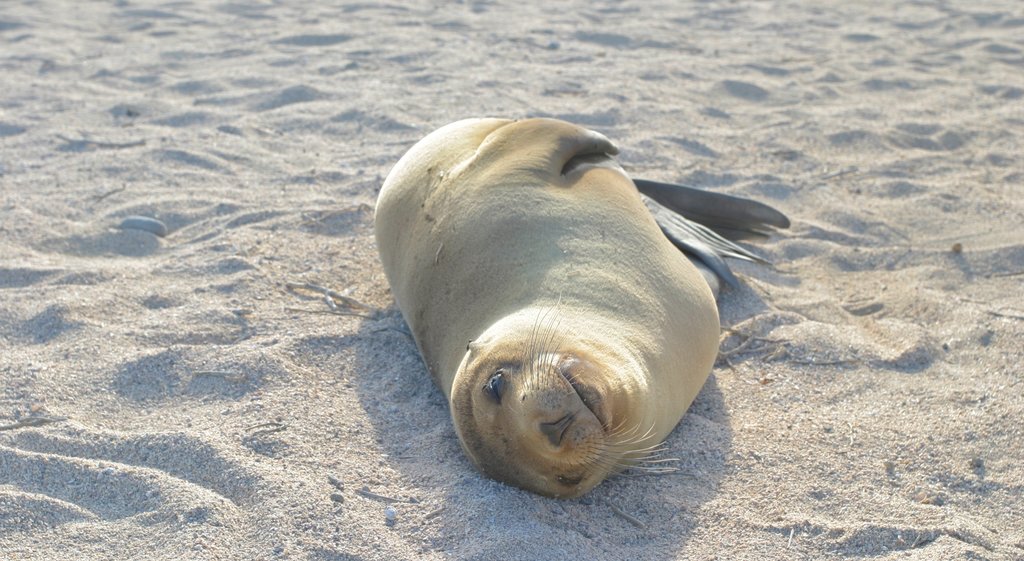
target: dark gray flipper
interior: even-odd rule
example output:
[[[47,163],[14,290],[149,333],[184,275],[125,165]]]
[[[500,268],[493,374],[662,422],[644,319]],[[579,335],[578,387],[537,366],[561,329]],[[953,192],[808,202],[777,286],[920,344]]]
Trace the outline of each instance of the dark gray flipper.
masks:
[[[790,223],[787,217],[773,208],[760,202],[724,194],[706,191],[686,186],[639,179],[633,179],[639,191],[662,205],[686,218],[708,227],[727,239],[738,240],[766,237],[771,231],[771,227],[780,228],[788,228]]]
[[[733,196],[699,190],[694,188],[644,180],[634,180],[646,205],[665,234],[671,242],[731,287],[736,288],[740,284],[723,259],[727,257],[762,263],[767,261],[726,238],[741,239],[767,236],[772,227],[785,228],[789,226],[789,219],[780,212],[762,203]],[[717,283],[709,282],[717,296]]]

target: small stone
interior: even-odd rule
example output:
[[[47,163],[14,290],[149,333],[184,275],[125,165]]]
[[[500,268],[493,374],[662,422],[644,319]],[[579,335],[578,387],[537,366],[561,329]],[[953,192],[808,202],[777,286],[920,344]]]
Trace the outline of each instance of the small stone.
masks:
[[[979,470],[984,468],[984,459],[977,457],[970,459],[970,465],[972,469]]]
[[[390,527],[390,526],[394,526],[397,516],[397,511],[392,506],[388,505],[384,510],[385,520],[385,524]]]
[[[958,254],[962,252],[963,248],[962,244],[959,242],[957,242],[953,244],[951,249],[953,253],[954,253]]]
[[[923,490],[916,493],[913,497],[915,501],[921,504],[937,506],[942,506],[945,502],[943,497],[939,494]]]
[[[332,493],[330,494],[330,498],[333,502],[340,503],[344,503],[345,501],[344,496],[339,493]]]
[[[119,226],[120,229],[132,229],[146,231],[151,233],[159,237],[163,237],[167,235],[168,231],[167,226],[162,222],[152,217],[138,216],[129,216],[124,219]]]

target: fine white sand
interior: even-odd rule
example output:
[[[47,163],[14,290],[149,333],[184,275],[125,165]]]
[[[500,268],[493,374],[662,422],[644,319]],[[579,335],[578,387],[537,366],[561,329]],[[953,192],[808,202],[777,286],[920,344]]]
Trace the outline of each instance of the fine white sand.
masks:
[[[0,2],[0,559],[312,559],[1023,559],[1024,546],[1024,5],[1019,0],[844,2],[497,1],[361,3],[61,1]],[[680,471],[665,476],[617,476],[578,501],[549,500],[482,478],[460,452],[443,396],[433,387],[396,310],[378,261],[372,233],[372,206],[383,177],[407,148],[435,127],[469,116],[555,116],[597,129],[618,143],[631,174],[762,199],[790,215],[793,228],[755,247],[776,267],[735,264],[745,287],[724,295],[722,355],[707,386],[666,444]],[[307,282],[349,295],[373,308],[361,316],[332,314],[322,295],[286,285]],[[129,215],[151,216],[167,225],[167,237],[116,227]]]

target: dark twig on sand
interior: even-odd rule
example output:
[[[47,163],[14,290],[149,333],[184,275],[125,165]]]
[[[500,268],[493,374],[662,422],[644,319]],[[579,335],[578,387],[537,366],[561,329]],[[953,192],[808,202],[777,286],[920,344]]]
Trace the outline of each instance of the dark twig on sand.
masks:
[[[430,520],[438,516],[443,513],[445,507],[441,507],[423,516],[424,520]]]
[[[193,379],[205,377],[218,377],[230,382],[244,382],[248,377],[246,373],[242,373],[223,371],[198,371],[193,374]]]
[[[125,191],[128,188],[124,185],[122,186],[106,192],[95,197],[94,200],[95,202],[99,202],[115,194]]]
[[[631,515],[609,501],[603,500],[604,504],[608,506],[616,515],[622,518],[634,526],[640,529],[646,529],[646,524],[645,524],[637,518]]]
[[[748,348],[752,343],[768,343],[777,345],[783,343],[783,341],[761,337],[751,336],[746,336],[748,337],[735,347],[731,349],[722,351],[719,352],[719,358],[727,358],[740,353]],[[766,347],[760,347],[754,350],[762,350]],[[743,336],[743,334],[737,333],[737,335]]]
[[[272,422],[262,423],[246,427],[245,431],[251,431],[250,436],[255,436],[275,433],[283,431],[287,429],[287,425],[279,421],[274,421]]]
[[[329,298],[335,303],[339,303],[350,309],[359,309],[372,312],[374,308],[348,296],[343,295],[336,291],[314,284],[302,282],[286,282],[285,284],[288,289],[294,291],[306,290],[320,293]]]
[[[1011,314],[993,310],[985,310],[989,314],[998,317],[1020,320],[1024,320],[1024,315],[1019,315]]]
[[[732,368],[729,358],[744,351],[755,353],[764,353],[770,350],[764,357],[764,361],[784,360],[789,363],[799,365],[828,366],[858,364],[864,362],[858,358],[817,358],[813,356],[795,356],[787,345],[787,341],[749,335],[739,331],[727,330],[729,338],[734,335],[740,338],[741,342],[731,349],[720,351],[715,363],[723,363]],[[766,344],[753,348],[749,348],[754,342]]]
[[[141,140],[122,143],[96,141],[85,139],[74,139],[61,135],[56,136],[66,142],[74,150],[99,149],[122,149],[142,146],[146,144],[146,140]]]
[[[827,360],[801,359],[793,358],[787,361],[791,364],[802,365],[825,366],[858,364],[861,362],[856,359],[839,359]]]
[[[0,431],[15,430],[20,428],[35,427],[67,420],[67,417],[36,416],[18,420],[13,423],[4,425],[0,425]]]
[[[339,310],[315,310],[291,307],[286,307],[284,311],[292,312],[333,315],[363,317],[361,318],[372,319],[372,316],[356,312],[347,312]]]
[[[860,170],[855,166],[847,168],[823,175],[820,179],[824,180],[833,179],[845,175],[858,172]]]
[[[389,326],[373,329],[370,333],[379,333],[387,331],[394,331],[399,333],[408,338],[411,343],[415,344],[415,339],[414,337],[403,324],[403,328]]]
[[[419,504],[419,502],[416,498],[405,500],[407,499],[400,499],[378,494],[371,491],[365,486],[355,492],[358,494],[369,499],[381,501],[387,503]]]

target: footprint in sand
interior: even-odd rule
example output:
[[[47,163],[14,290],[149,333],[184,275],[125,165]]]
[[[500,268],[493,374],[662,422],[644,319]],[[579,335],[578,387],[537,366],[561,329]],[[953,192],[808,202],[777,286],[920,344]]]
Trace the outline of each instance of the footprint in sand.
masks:
[[[947,130],[940,125],[924,123],[903,123],[895,126],[888,136],[889,142],[899,148],[908,148],[931,151],[950,151],[959,149],[968,143],[973,134],[965,131]]]
[[[215,446],[182,432],[135,434],[85,429],[69,423],[55,430],[23,429],[0,439],[0,469],[5,484],[0,492],[0,512],[17,513],[17,525],[26,528],[87,520],[117,520],[147,514],[152,522],[159,519],[175,519],[182,515],[203,521],[232,519],[251,500],[259,478],[230,459]]]

